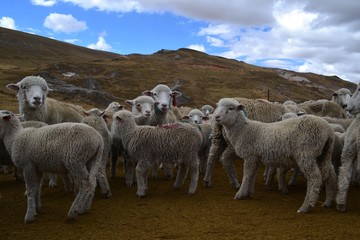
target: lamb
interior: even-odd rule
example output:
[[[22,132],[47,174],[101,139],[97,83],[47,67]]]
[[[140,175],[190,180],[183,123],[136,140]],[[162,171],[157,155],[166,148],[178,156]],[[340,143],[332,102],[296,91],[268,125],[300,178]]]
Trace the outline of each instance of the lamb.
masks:
[[[211,105],[205,104],[207,105],[203,105],[200,109],[206,117],[207,116],[208,116],[212,114],[214,110],[214,109]]]
[[[8,89],[16,91],[19,104],[19,112],[25,121],[39,121],[44,122],[50,125],[63,122],[81,122],[83,116],[82,114],[84,110],[82,107],[75,105],[55,100],[47,97],[48,93],[53,90],[49,88],[45,79],[39,76],[27,76],[17,83],[16,84],[12,83],[6,86]],[[56,178],[51,178],[49,185],[51,187],[56,187]]]
[[[104,143],[104,149],[101,164],[97,176],[97,180],[102,194],[107,198],[111,197],[111,192],[109,184],[107,179],[106,172],[106,167],[111,148],[112,140],[111,134],[106,124],[104,117],[105,111],[100,111],[97,109],[92,109],[83,113],[87,116],[81,121],[84,123],[92,127],[98,131],[101,135],[103,139]]]
[[[196,124],[200,124],[204,121],[202,120],[209,120],[209,117],[204,114],[203,112],[198,109],[194,108],[196,109],[192,109],[187,115],[182,118],[190,121]]]
[[[230,182],[234,187],[238,189],[240,185],[233,162],[237,157],[233,148],[227,138],[224,130],[222,126],[218,124],[213,120],[212,123],[212,141],[207,162],[207,167],[204,179],[205,187],[210,187],[212,184],[212,174],[215,163],[220,160],[229,178]],[[238,101],[245,106],[246,113],[249,119],[265,122],[275,122],[279,120],[284,113],[289,112],[289,110],[281,104],[276,104],[268,102],[268,101],[243,98],[234,98]]]
[[[135,121],[133,114],[126,110],[122,110],[114,114],[113,119],[113,123],[111,131],[113,135],[119,137],[123,143],[130,157],[137,162],[136,170],[137,188],[137,195],[141,197],[145,196],[145,192],[147,188],[147,177],[150,166],[157,161],[162,161],[169,164],[177,163],[179,167],[174,187],[179,189],[183,183],[189,167],[191,178],[188,193],[193,194],[196,192],[199,172],[199,161],[197,156],[202,142],[202,137],[198,129],[188,124],[169,124],[157,127],[151,126],[138,126]]]
[[[244,160],[244,167],[242,184],[239,190],[235,195],[235,199],[242,199],[250,196],[254,191],[255,177],[260,161],[267,166],[287,166],[296,163],[307,179],[307,192],[304,202],[297,212],[308,212],[315,204],[318,198],[323,179],[325,183],[326,191],[326,198],[324,206],[330,207],[335,196],[336,190],[336,177],[334,169],[331,163],[331,155],[333,148],[334,140],[334,133],[328,124],[321,118],[314,116],[305,115],[299,118],[295,118],[273,123],[262,123],[257,121],[249,120],[245,115],[243,106],[235,100],[230,98],[224,98],[219,101],[216,109],[214,113],[214,118],[218,124],[222,125],[230,142],[234,148],[237,155]]]
[[[124,106],[122,105],[118,102],[114,102],[110,103],[106,109],[103,111],[108,112],[112,112],[114,113],[120,110],[124,109]]]
[[[354,120],[350,126],[346,131],[344,137],[344,145],[343,150],[341,156],[341,166],[339,170],[338,183],[338,192],[336,198],[337,210],[342,212],[346,211],[347,194],[352,175],[352,168],[356,167],[356,172],[360,172],[359,165],[355,162],[359,163],[360,159],[359,160],[360,146],[359,144],[360,140],[360,101],[360,95],[359,91],[360,84],[358,84],[357,89],[349,100],[346,109],[352,115],[356,116]]]
[[[96,185],[96,177],[100,165],[104,147],[104,143],[100,134],[93,128],[85,124],[79,123],[63,123],[36,128],[28,128],[24,129],[17,118],[10,111],[2,110],[0,113],[0,138],[4,143],[13,160],[15,166],[23,169],[23,172],[27,194],[27,211],[25,217],[25,223],[32,223],[41,205],[40,197],[41,193],[41,179],[44,172],[48,172],[60,174],[69,174],[74,180],[79,189],[78,193],[68,213],[68,219],[75,219],[77,215],[87,212],[90,208]]]
[[[132,100],[126,100],[125,102],[130,105],[131,105],[132,109],[132,113],[136,116],[136,121],[137,125],[149,125],[151,120],[151,118],[150,117],[154,115],[154,111],[155,101],[152,97],[146,96],[138,96],[138,97]]]

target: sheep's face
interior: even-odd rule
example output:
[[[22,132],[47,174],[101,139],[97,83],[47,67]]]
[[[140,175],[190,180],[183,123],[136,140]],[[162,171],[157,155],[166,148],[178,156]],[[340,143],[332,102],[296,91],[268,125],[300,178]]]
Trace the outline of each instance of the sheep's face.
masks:
[[[0,110],[0,137],[2,140],[5,134],[5,131],[8,125],[14,125],[15,120],[17,123],[15,115],[11,112],[6,110]]]
[[[349,113],[353,115],[358,115],[356,114],[360,113],[360,82],[357,87],[357,89],[353,94],[349,100],[347,105],[346,109]]]
[[[213,113],[214,110],[213,107],[210,106],[210,105],[206,105],[202,107],[201,110],[205,116],[208,116]]]
[[[43,106],[47,93],[46,89],[38,85],[32,85],[30,86],[24,86],[23,89],[25,93],[26,100],[30,108],[39,108],[42,104]]]
[[[350,93],[346,93],[341,91],[337,91],[333,93],[332,97],[332,101],[340,105],[341,107],[346,108],[349,101],[351,97],[351,95]]]
[[[161,111],[163,112],[167,112],[169,110],[171,103],[170,101],[174,98],[181,95],[181,93],[176,91],[172,91],[168,86],[160,84],[153,89],[149,91],[148,90],[143,92],[143,95],[146,95],[151,97],[155,100],[156,104],[155,106]]]
[[[190,120],[192,122],[196,124],[201,124],[203,120],[207,120],[209,118],[205,116],[204,115],[201,111],[197,109],[193,109],[192,112],[191,110],[187,116],[184,116],[184,119]]]
[[[139,97],[138,97],[133,100],[126,100],[126,103],[130,104],[132,107],[132,113],[136,116],[150,117],[153,113],[154,111],[155,101],[151,97],[145,96],[141,96]]]
[[[238,122],[239,116],[239,114],[244,114],[239,112],[243,110],[243,106],[239,104],[236,100],[228,98],[224,98],[219,101],[216,108],[214,112],[214,118],[217,123],[226,126],[230,126],[234,125],[237,120]]]
[[[110,103],[107,109],[107,110],[115,113],[116,112],[124,109],[124,106],[117,102],[113,102],[111,103]]]

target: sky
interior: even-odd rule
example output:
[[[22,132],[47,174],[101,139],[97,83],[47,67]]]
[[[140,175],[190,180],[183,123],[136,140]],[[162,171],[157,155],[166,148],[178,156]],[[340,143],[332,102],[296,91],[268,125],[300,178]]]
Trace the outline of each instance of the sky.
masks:
[[[310,72],[331,76],[336,75],[341,78],[356,83],[360,82],[360,1],[356,0],[209,0],[2,0],[0,11],[0,26],[7,28],[51,38],[85,47],[122,54],[152,54],[162,49],[175,50],[182,48],[189,48],[209,54],[242,61],[259,66],[287,69],[302,72]]]

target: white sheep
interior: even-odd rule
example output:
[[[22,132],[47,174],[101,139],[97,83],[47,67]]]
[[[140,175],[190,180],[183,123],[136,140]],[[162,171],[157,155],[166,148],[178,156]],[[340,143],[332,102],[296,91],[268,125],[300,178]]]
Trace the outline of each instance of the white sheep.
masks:
[[[200,109],[203,113],[205,116],[209,116],[213,113],[214,109],[211,105],[205,104],[207,105],[203,105]]]
[[[338,185],[338,191],[336,199],[337,207],[337,211],[346,211],[347,194],[349,186],[353,173],[352,168],[356,168],[355,172],[360,173],[359,164],[355,164],[360,162],[359,153],[360,155],[360,107],[360,84],[358,84],[357,89],[349,100],[346,109],[351,114],[356,117],[350,126],[346,131],[344,137],[344,145],[343,150],[341,156],[341,166],[339,170]]]
[[[239,188],[240,184],[237,178],[236,169],[235,171],[234,161],[237,157],[233,148],[229,142],[227,138],[224,130],[222,126],[218,124],[217,125],[213,119],[212,128],[212,142],[211,147],[209,151],[209,156],[207,162],[207,167],[204,179],[205,185],[206,187],[210,187],[212,184],[212,175],[215,162],[221,161],[222,164],[229,178],[230,182],[235,188]],[[245,106],[246,113],[249,119],[255,120],[263,122],[275,122],[279,120],[283,114],[290,111],[286,107],[281,104],[277,104],[269,102],[265,100],[252,99],[242,98],[234,98],[238,101]],[[263,174],[266,175],[266,172]]]
[[[200,110],[195,108],[196,109],[193,109],[185,116],[182,118],[188,120],[196,124],[200,124],[204,121],[210,120],[208,119],[210,118],[206,115]]]
[[[112,143],[112,139],[111,134],[106,124],[104,117],[105,111],[101,111],[95,108],[84,112],[84,114],[87,116],[83,118],[82,122],[92,127],[98,131],[102,137],[104,142],[104,149],[101,164],[97,176],[97,180],[102,194],[107,198],[111,197],[111,192],[106,173],[106,167],[111,148]]]
[[[338,104],[343,108],[346,108],[349,100],[352,95],[351,91],[349,89],[345,88],[341,88],[333,92],[331,101],[332,101]]]
[[[188,193],[194,194],[197,187],[199,171],[199,163],[197,155],[201,145],[202,137],[198,129],[188,124],[170,124],[157,127],[151,126],[138,126],[132,113],[126,110],[122,110],[114,114],[113,118],[113,123],[111,132],[114,136],[118,136],[121,140],[130,157],[137,162],[136,170],[137,188],[137,195],[141,197],[145,196],[145,192],[147,188],[147,178],[149,169],[155,161],[159,161],[171,164],[178,164],[178,172],[174,186],[176,188],[180,188],[184,181],[189,168],[191,177]]]
[[[124,101],[132,107],[132,112],[136,118],[135,117],[137,125],[149,125],[151,120],[151,118],[150,117],[154,115],[155,100],[152,97],[148,96],[139,96],[134,99],[130,100],[126,100]]]
[[[244,107],[235,100],[230,98],[224,98],[219,101],[216,109],[214,113],[214,118],[218,124],[222,125],[230,142],[234,148],[237,155],[244,160],[244,167],[242,184],[234,199],[249,198],[254,191],[255,178],[260,161],[267,166],[280,167],[296,163],[307,179],[307,192],[304,202],[297,212],[308,212],[315,204],[318,198],[322,183],[324,180],[326,189],[326,198],[324,206],[330,207],[335,196],[336,190],[336,177],[334,169],[331,163],[331,154],[333,149],[334,139],[334,133],[328,124],[321,118],[307,115],[300,117],[273,123],[266,123],[250,120],[244,115]]]
[[[112,112],[114,113],[120,110],[124,109],[124,106],[122,105],[118,102],[111,102],[108,106],[104,111],[107,112]]]
[[[54,124],[64,122],[81,122],[84,109],[79,106],[49,98],[47,96],[52,89],[49,88],[45,79],[39,76],[27,76],[17,83],[11,83],[6,86],[8,89],[16,91],[19,104],[19,112],[25,121],[40,121],[49,124]],[[56,187],[56,175],[51,175],[53,176],[50,180],[49,187]]]
[[[74,219],[77,215],[87,212],[90,208],[96,185],[96,177],[100,164],[104,146],[103,140],[100,134],[93,128],[85,124],[79,123],[63,123],[36,128],[28,128],[24,129],[17,118],[10,111],[0,111],[0,138],[4,143],[12,158],[15,166],[23,169],[23,172],[27,194],[27,211],[25,217],[25,223],[33,222],[38,211],[41,206],[40,196],[41,194],[41,179],[44,172],[48,172],[60,174],[69,174],[74,180],[79,189],[78,193],[68,213],[68,219]]]

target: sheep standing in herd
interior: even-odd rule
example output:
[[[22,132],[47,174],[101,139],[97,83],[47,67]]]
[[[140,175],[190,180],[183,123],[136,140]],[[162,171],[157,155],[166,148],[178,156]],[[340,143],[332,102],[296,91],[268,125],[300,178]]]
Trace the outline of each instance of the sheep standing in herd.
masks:
[[[41,181],[43,172],[47,172],[61,174],[68,174],[73,178],[75,183],[79,190],[77,195],[68,213],[68,219],[74,219],[78,214],[82,214],[89,210],[93,198],[96,185],[96,177],[100,165],[103,152],[104,144],[102,137],[95,129],[87,125],[80,123],[64,123],[46,126],[39,128],[28,128],[24,129],[18,119],[10,111],[0,111],[0,138],[4,143],[13,160],[15,166],[23,170],[24,177],[27,195],[27,211],[25,217],[25,223],[33,222],[38,211],[41,206],[40,196],[41,194]]]
[[[53,90],[49,88],[45,79],[39,76],[27,76],[17,83],[11,83],[6,86],[8,89],[16,91],[19,104],[19,112],[22,116],[24,121],[39,121],[44,122],[50,125],[63,122],[81,122],[84,109],[80,106],[60,101],[47,97],[48,93]],[[49,185],[51,187],[56,187],[56,175],[51,175]]]
[[[197,188],[199,169],[199,163],[197,155],[201,145],[202,137],[198,129],[188,124],[170,124],[156,127],[152,126],[138,126],[132,113],[126,110],[122,110],[114,114],[112,129],[112,134],[120,138],[130,157],[137,162],[136,170],[137,188],[137,194],[140,198],[144,196],[147,188],[147,180],[149,168],[157,161],[172,165],[178,163],[178,172],[174,186],[176,188],[180,188],[187,174],[187,170],[190,169],[191,180],[188,194],[194,194]]]
[[[360,85],[359,83],[357,89],[349,100],[346,109],[352,115],[356,116],[355,120],[352,123],[345,133],[344,138],[344,145],[343,150],[341,156],[341,166],[339,171],[338,184],[338,191],[336,199],[337,205],[337,209],[340,211],[346,211],[346,206],[347,194],[352,175],[352,168],[356,168],[355,172],[360,173],[359,164],[355,164],[360,162],[359,155],[360,157],[360,94],[359,89]]]
[[[244,160],[244,167],[242,184],[234,199],[249,198],[254,191],[255,178],[260,161],[267,166],[275,166],[273,167],[286,166],[296,163],[307,179],[307,190],[305,200],[297,212],[308,212],[315,204],[318,198],[321,186],[323,181],[325,182],[326,192],[326,198],[324,206],[330,207],[334,199],[336,192],[336,177],[334,169],[331,163],[331,157],[334,141],[334,133],[326,121],[315,116],[305,116],[274,123],[264,123],[250,120],[245,116],[244,107],[235,100],[230,98],[224,98],[219,101],[216,109],[214,113],[214,118],[218,124],[224,126],[225,132],[237,155]]]

